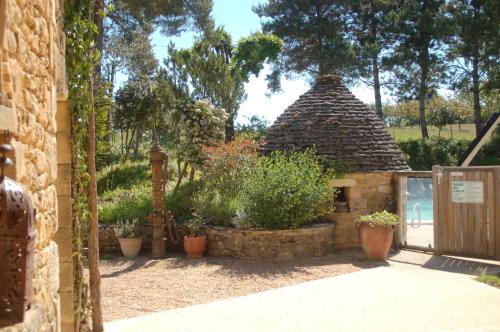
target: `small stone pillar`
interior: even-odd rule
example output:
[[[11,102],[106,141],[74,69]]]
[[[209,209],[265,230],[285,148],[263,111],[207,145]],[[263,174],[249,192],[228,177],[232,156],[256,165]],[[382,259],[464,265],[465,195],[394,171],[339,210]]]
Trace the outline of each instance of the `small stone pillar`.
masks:
[[[151,156],[150,160],[152,169],[153,205],[153,211],[151,219],[153,223],[152,254],[153,257],[164,257],[166,254],[166,243],[164,237],[164,231],[162,222],[163,216],[165,185],[164,168],[168,163],[168,154],[162,151],[158,143],[155,143],[151,150]]]

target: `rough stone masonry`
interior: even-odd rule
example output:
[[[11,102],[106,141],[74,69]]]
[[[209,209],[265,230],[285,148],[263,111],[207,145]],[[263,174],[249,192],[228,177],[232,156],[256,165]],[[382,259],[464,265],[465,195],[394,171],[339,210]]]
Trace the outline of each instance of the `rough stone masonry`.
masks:
[[[0,330],[5,331],[59,331],[61,327],[59,266],[59,257],[58,246],[54,240],[54,236],[58,228],[58,194],[57,190],[58,148],[56,117],[59,102],[67,100],[64,58],[64,37],[62,25],[63,1],[53,0],[0,0],[0,129],[8,129],[12,133],[10,140],[16,151],[12,157],[15,161],[15,168],[8,171],[7,175],[20,183],[29,194],[37,211],[36,220],[36,243],[35,264],[33,272],[33,296],[32,307],[27,313],[24,322]]]

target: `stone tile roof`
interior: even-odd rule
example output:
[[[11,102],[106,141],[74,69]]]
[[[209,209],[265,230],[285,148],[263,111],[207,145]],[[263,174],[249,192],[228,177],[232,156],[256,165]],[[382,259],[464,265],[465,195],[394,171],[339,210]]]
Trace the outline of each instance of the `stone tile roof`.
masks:
[[[315,86],[303,95],[280,115],[269,129],[264,143],[261,147],[261,151],[265,154],[275,150],[302,150],[314,146],[319,157],[327,163],[337,160],[349,165],[349,171],[389,171],[404,170],[409,168],[404,160],[401,151],[385,128],[383,123],[375,113],[353,95],[342,83],[338,76],[329,75],[317,77]]]

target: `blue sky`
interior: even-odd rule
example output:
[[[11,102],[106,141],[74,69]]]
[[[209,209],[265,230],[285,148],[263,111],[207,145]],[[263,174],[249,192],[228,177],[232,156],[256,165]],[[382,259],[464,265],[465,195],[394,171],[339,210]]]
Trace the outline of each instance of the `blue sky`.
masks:
[[[283,79],[282,84],[283,92],[266,97],[267,87],[265,77],[269,72],[269,68],[265,67],[258,77],[251,77],[245,87],[247,95],[246,101],[241,104],[238,114],[237,122],[241,123],[245,121],[246,117],[257,115],[264,117],[271,123],[275,120],[277,116],[283,112],[285,108],[295,101],[298,97],[309,89],[309,85],[304,79],[300,78],[289,80]],[[213,16],[217,25],[223,26],[231,35],[234,42],[242,37],[260,30],[260,19],[252,10],[252,6],[264,1],[262,0],[214,0]],[[172,41],[177,47],[186,48],[191,46],[194,34],[189,32],[175,37],[168,37],[164,36],[159,33],[154,33],[152,37],[152,42],[156,56],[162,63],[167,51],[167,45]],[[374,103],[373,91],[365,86],[359,86],[352,89],[352,92],[365,103]],[[118,75],[117,80],[119,85],[125,79],[125,75]]]

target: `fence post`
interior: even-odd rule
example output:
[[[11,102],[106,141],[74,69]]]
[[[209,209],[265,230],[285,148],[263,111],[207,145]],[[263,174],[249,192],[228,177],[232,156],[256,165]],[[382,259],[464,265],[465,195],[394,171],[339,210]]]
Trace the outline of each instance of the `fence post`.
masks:
[[[432,168],[432,175],[433,197],[433,211],[434,243],[434,255],[441,255],[440,248],[439,237],[439,225],[441,221],[439,219],[439,214],[440,216],[439,209],[443,207],[439,207],[439,191],[440,189],[438,176],[442,175],[437,173],[441,173],[440,167],[435,164]]]
[[[152,169],[152,179],[153,211],[151,219],[153,223],[152,254],[153,257],[164,257],[166,254],[166,240],[164,237],[164,230],[162,222],[165,188],[164,177],[164,172],[163,174],[164,167],[168,162],[168,154],[162,151],[158,143],[155,143],[152,148],[150,161]]]

